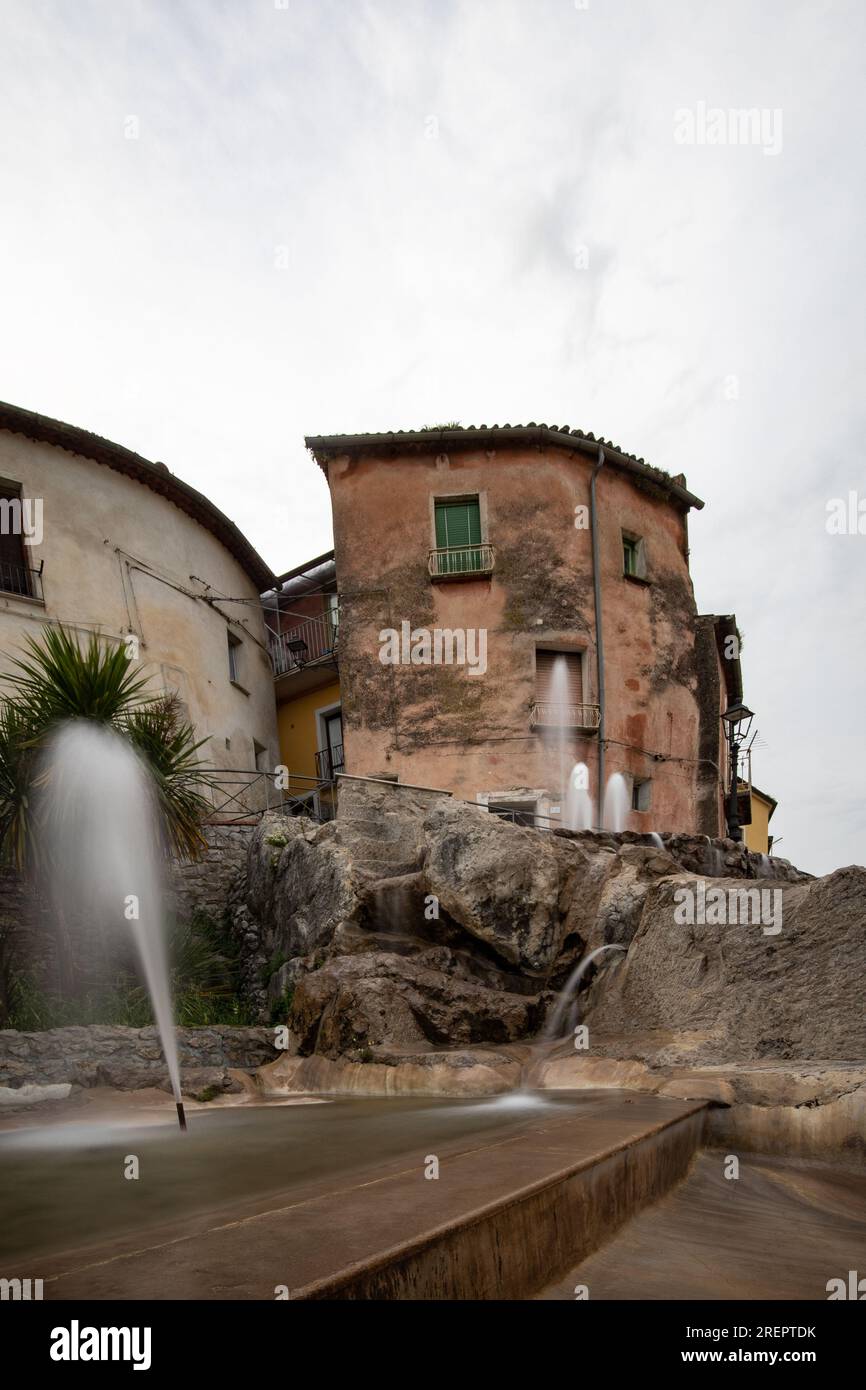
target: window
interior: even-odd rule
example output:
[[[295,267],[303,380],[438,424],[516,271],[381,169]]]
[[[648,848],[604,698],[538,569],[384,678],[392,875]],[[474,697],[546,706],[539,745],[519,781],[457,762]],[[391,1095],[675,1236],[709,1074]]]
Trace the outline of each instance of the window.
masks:
[[[435,515],[435,539],[437,559],[434,575],[469,574],[490,570],[489,547],[482,546],[480,503],[477,495],[463,498],[436,500],[434,505]]]
[[[333,781],[337,773],[343,771],[345,766],[344,757],[342,718],[341,708],[319,714],[320,734],[326,745],[316,753],[317,772],[322,781]]]
[[[584,652],[565,652],[537,648],[535,654],[535,693],[530,712],[530,723],[533,728],[576,729],[593,732],[599,728],[599,705],[585,703],[584,678]]]
[[[536,648],[536,701],[543,704],[566,706],[578,706],[583,704],[582,656],[577,652],[561,652]]]
[[[254,765],[257,771],[262,772],[267,770],[267,748],[253,738]]]
[[[645,812],[650,810],[651,804],[651,779],[633,779],[632,788],[632,810],[638,812]]]
[[[509,800],[488,803],[488,809],[490,813],[521,826],[532,827],[536,825],[536,816],[537,802],[533,800]]]
[[[30,568],[27,563],[23,541],[21,486],[17,484],[0,479],[0,590],[28,597],[32,593]]]
[[[241,640],[229,632],[227,635],[228,647],[228,655],[229,677],[230,681],[234,684],[240,684],[240,674],[241,650],[242,644]]]
[[[647,579],[647,574],[645,546],[642,538],[623,532],[622,536],[623,556],[623,572],[626,577],[640,579]]]

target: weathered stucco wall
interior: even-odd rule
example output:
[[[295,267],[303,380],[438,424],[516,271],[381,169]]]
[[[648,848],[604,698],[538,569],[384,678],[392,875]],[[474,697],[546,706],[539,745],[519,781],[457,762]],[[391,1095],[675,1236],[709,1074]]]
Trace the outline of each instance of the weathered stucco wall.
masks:
[[[598,701],[590,530],[575,527],[575,508],[589,506],[592,463],[556,447],[524,446],[397,457],[334,458],[328,463],[343,621],[340,652],[347,771],[361,776],[398,772],[401,780],[449,789],[465,798],[527,787],[560,793],[573,761],[589,764],[593,794],[597,789],[597,738],[569,732],[564,758],[553,736],[530,730],[529,713],[535,693],[535,648],[543,647],[584,652],[584,701]],[[701,765],[699,749],[701,661],[695,646],[695,607],[688,567],[685,515],[656,489],[605,467],[597,482],[606,674],[606,769],[653,779],[651,810],[630,816],[631,829],[719,832],[715,754]],[[427,552],[434,545],[433,498],[467,494],[480,496],[484,540],[496,548],[494,575],[465,582],[430,582]],[[381,665],[379,632],[406,621],[414,628],[487,629],[487,671],[471,676],[465,666]],[[622,531],[644,538],[649,584],[623,577]]]
[[[37,568],[43,559],[44,606],[34,600],[0,592],[0,675],[7,670],[27,635],[37,637],[46,621],[60,621],[84,635],[95,630],[118,641],[131,633],[139,635],[141,661],[149,674],[154,691],[175,690],[185,702],[200,737],[209,739],[201,757],[219,767],[254,768],[253,739],[267,749],[269,766],[279,761],[272,673],[265,645],[264,622],[254,581],[214,535],[168,500],[144,485],[104,465],[52,445],[0,429],[0,476],[21,484],[24,497],[43,499],[43,543],[26,548],[27,563]],[[228,632],[242,642],[238,654],[239,687],[229,682]]]

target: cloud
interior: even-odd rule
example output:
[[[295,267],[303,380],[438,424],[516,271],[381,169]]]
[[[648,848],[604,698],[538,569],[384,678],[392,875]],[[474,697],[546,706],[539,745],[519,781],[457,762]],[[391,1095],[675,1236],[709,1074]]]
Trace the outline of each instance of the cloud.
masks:
[[[379,0],[313,0],[110,4],[105,0],[6,0],[0,59],[0,291],[4,310],[0,352],[5,398],[99,431],[167,464],[229,512],[274,567],[281,571],[330,545],[328,490],[303,448],[303,433],[413,426],[438,419],[563,421],[607,436],[672,472],[682,471],[709,506],[691,525],[693,577],[702,610],[736,611],[746,632],[746,691],[769,747],[756,756],[755,780],[781,802],[773,823],[791,856],[816,871],[862,857],[863,561],[866,539],[825,535],[825,500],[865,484],[861,452],[866,328],[856,284],[863,240],[863,93],[858,64],[866,23],[859,5],[745,0],[697,9],[685,0],[592,0],[585,11],[566,0]],[[783,111],[783,152],[769,159],[756,147],[677,146],[673,112],[697,105]],[[129,116],[139,119],[138,139],[125,138]]]

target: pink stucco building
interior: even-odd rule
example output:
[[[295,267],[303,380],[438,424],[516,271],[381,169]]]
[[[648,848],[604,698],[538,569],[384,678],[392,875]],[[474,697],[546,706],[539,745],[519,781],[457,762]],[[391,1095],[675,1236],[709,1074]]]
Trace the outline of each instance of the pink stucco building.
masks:
[[[394,777],[545,820],[558,819],[574,764],[586,764],[592,797],[615,771],[624,774],[630,806],[628,825],[635,830],[723,833],[724,748],[719,716],[729,699],[742,693],[735,620],[697,615],[689,571],[688,511],[704,506],[684,482],[580,431],[532,425],[307,438],[307,444],[328,478],[332,501],[340,614],[339,663],[345,769],[353,775]]]

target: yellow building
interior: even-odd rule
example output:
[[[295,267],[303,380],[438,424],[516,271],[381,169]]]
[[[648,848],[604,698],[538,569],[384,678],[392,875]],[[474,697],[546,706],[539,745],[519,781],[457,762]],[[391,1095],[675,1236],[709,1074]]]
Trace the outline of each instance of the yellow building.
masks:
[[[773,837],[769,831],[769,823],[777,806],[777,801],[751,784],[751,822],[745,826],[744,835],[746,847],[750,850],[758,853],[769,854],[773,843]]]
[[[309,812],[326,819],[333,813],[335,777],[344,769],[341,697],[337,661],[337,641],[339,622],[333,550],[281,576],[276,589],[264,597],[274,674],[280,761],[290,774],[288,793],[298,812]]]

